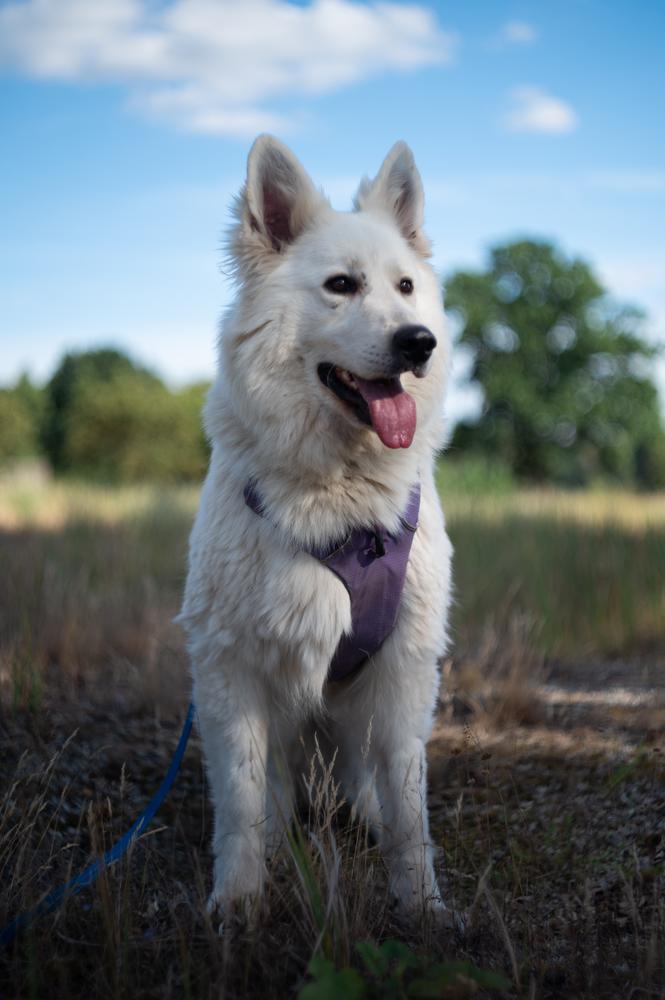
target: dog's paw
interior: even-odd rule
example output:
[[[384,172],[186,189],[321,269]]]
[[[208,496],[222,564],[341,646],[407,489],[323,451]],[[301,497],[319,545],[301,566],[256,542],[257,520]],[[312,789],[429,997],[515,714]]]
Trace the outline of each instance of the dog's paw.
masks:
[[[457,939],[462,939],[466,933],[466,924],[463,914],[446,906],[438,891],[424,898],[421,894],[415,894],[405,900],[403,897],[396,900],[396,907],[397,917],[400,922],[411,927],[417,926],[428,927],[438,933],[445,933],[454,935]]]
[[[454,934],[457,938],[462,939],[466,933],[466,923],[464,915],[459,911],[449,908],[438,895],[425,901],[425,906],[423,912],[423,918],[434,925],[437,930],[444,931]]]
[[[226,905],[222,898],[213,891],[208,898],[206,906],[206,912],[213,926],[220,937],[225,933],[226,925]]]
[[[263,906],[259,892],[246,893],[242,895],[231,896],[223,890],[214,889],[208,899],[206,909],[210,920],[220,936],[230,933],[234,929],[253,926],[258,920]]]

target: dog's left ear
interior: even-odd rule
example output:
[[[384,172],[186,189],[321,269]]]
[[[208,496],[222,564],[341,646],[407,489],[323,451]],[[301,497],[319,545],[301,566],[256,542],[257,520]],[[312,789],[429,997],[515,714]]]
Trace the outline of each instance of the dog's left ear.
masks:
[[[390,215],[406,239],[419,254],[426,257],[430,255],[431,248],[427,238],[422,231],[424,202],[422,182],[409,146],[405,142],[399,141],[393,146],[387,155],[375,179],[364,178],[361,182],[354,200],[354,206],[357,211],[381,211]]]

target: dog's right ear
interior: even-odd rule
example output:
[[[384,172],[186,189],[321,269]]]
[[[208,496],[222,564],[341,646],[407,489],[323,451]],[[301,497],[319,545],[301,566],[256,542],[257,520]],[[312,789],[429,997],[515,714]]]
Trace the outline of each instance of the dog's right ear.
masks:
[[[265,134],[256,139],[249,153],[246,183],[240,194],[236,204],[238,223],[231,240],[231,251],[241,269],[243,265],[253,267],[270,262],[296,239],[313,220],[316,214],[327,202],[317,190],[306,172],[292,152],[275,137]]]

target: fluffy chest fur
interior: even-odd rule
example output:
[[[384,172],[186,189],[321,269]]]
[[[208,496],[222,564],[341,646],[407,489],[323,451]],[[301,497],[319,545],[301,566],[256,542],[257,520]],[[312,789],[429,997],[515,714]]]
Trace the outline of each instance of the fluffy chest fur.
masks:
[[[325,565],[302,548],[300,539],[308,535],[307,522],[301,526],[291,523],[289,531],[281,530],[273,521],[259,518],[244,502],[242,481],[226,474],[223,456],[214,456],[191,539],[191,566],[181,618],[190,635],[204,635],[213,648],[242,647],[243,660],[249,656],[255,669],[275,679],[281,675],[307,693],[306,702],[320,699],[330,663],[343,635],[351,631],[351,604],[345,586]],[[418,630],[417,641],[441,652],[444,640],[444,621],[441,613],[432,620],[432,612],[440,608],[448,581],[450,552],[431,476],[423,477],[418,529],[413,540],[402,600]],[[414,596],[424,591],[428,599],[414,601]],[[208,669],[216,670],[213,660]]]

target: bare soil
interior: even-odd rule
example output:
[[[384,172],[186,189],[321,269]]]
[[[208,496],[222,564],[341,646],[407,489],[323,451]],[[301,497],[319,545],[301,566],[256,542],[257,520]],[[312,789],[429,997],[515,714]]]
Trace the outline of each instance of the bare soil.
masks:
[[[467,665],[446,664],[438,720],[430,748],[430,804],[433,834],[449,898],[469,918],[465,939],[431,939],[396,924],[389,908],[377,905],[365,922],[366,939],[399,937],[436,958],[472,960],[478,967],[502,972],[513,985],[504,996],[604,998],[665,998],[665,656],[651,654],[630,659],[545,664],[535,675],[484,679]],[[285,860],[276,863],[267,912],[252,928],[237,928],[220,940],[203,910],[211,864],[208,848],[211,824],[198,739],[194,735],[176,785],[147,834],[97,886],[70,900],[57,915],[45,917],[0,956],[0,994],[4,997],[294,997],[305,981],[313,940],[289,892],[294,873]],[[6,790],[2,819],[4,854],[0,854],[0,924],[79,868],[124,832],[143,808],[166,773],[185,710],[158,715],[132,702],[110,704],[89,690],[65,698],[54,689],[46,692],[39,713],[6,709],[0,717],[0,788]],[[378,886],[382,879],[381,861],[368,849]],[[355,833],[338,829],[343,851]],[[469,985],[441,996],[466,996],[473,990]],[[338,961],[356,964],[352,952]]]

